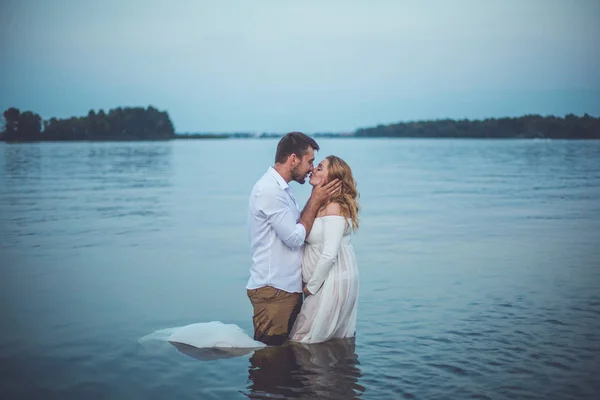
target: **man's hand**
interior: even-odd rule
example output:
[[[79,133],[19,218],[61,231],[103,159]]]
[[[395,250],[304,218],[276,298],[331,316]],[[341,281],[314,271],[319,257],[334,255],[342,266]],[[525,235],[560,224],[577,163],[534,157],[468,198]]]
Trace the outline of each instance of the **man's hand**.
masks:
[[[306,237],[310,234],[313,224],[319,210],[325,203],[328,200],[334,195],[338,195],[341,191],[341,182],[339,179],[335,179],[325,185],[321,184],[314,187],[310,197],[303,210],[302,211],[299,223],[303,225],[306,233]]]
[[[339,179],[335,179],[330,182],[326,184],[322,183],[314,187],[311,194],[311,198],[318,204],[321,205],[325,203],[331,196],[338,194],[341,188],[342,183]]]

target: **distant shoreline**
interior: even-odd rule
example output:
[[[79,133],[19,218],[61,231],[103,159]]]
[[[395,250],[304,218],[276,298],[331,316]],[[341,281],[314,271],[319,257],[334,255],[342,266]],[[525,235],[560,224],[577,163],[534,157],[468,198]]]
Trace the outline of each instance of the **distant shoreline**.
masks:
[[[241,132],[219,133],[210,132],[176,133],[168,113],[150,106],[146,108],[138,107],[118,108],[112,109],[107,112],[90,110],[87,116],[62,119],[51,118],[43,121],[39,115],[29,111],[22,112],[14,107],[3,112],[4,122],[4,129],[0,134],[0,141],[12,143],[26,142],[59,141],[161,141],[168,140],[247,139],[281,138],[286,132]],[[579,140],[600,139],[600,118],[586,114],[579,116],[570,113],[564,117],[534,115],[506,118],[490,118],[482,120],[458,120],[448,119],[402,122],[358,129],[352,132],[305,132],[316,138],[376,138],[451,139],[556,139]]]
[[[179,139],[183,140],[202,139],[227,139],[231,137],[227,134],[175,134],[174,138],[172,139],[176,140]]]
[[[126,142],[131,143],[140,142],[159,142],[182,141],[193,141],[197,140],[212,141],[242,140],[247,141],[274,140],[278,138],[274,137],[244,138],[226,136],[212,137],[200,137],[203,135],[199,135],[194,137],[186,138],[177,137],[168,139],[121,139],[117,138],[103,139],[67,140],[48,140],[26,141],[0,141],[9,144],[59,143],[71,143],[88,142],[92,143],[117,142]],[[440,140],[451,140],[492,141],[579,141],[583,140],[588,141],[595,141],[600,140],[600,138],[588,138],[584,139],[578,138],[518,138],[514,137],[502,138],[464,137],[385,137],[381,136],[375,137],[351,136],[323,137],[311,136],[317,139],[352,140],[369,140],[373,139],[384,140],[429,140],[433,141]]]

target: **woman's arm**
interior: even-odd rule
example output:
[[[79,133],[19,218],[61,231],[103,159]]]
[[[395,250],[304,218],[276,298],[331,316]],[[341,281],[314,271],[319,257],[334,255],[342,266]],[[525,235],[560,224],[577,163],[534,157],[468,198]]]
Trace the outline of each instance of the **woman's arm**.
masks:
[[[315,270],[305,288],[305,294],[309,295],[317,293],[321,288],[337,258],[346,227],[346,219],[339,214],[339,204],[333,203],[327,206],[326,211],[328,215],[323,218],[323,232],[324,242],[323,251],[315,268]]]

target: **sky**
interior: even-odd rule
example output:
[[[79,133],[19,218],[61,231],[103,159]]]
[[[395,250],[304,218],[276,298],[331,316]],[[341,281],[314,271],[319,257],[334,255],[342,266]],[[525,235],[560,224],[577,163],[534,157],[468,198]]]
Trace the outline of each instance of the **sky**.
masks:
[[[412,1],[392,0],[311,0],[299,1],[277,0],[160,1],[0,0],[0,110],[14,107],[39,113],[44,119],[86,115],[89,110],[109,109],[121,106],[153,106],[168,112],[178,132],[285,132],[296,130],[308,133],[332,131],[349,132],[359,128],[404,121],[447,118],[474,119],[535,114],[564,116],[569,113],[600,116],[600,0],[416,0]]]

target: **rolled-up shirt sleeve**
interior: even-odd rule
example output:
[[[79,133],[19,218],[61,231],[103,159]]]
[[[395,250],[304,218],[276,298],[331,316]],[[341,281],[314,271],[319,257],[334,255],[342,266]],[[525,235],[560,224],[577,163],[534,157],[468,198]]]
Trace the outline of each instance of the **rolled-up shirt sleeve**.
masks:
[[[306,236],[306,231],[303,225],[298,223],[292,210],[291,209],[285,196],[289,196],[284,191],[276,188],[265,188],[256,196],[257,208],[266,218],[267,222],[272,226],[277,235],[283,242],[287,246],[293,250],[299,249],[304,243]]]

